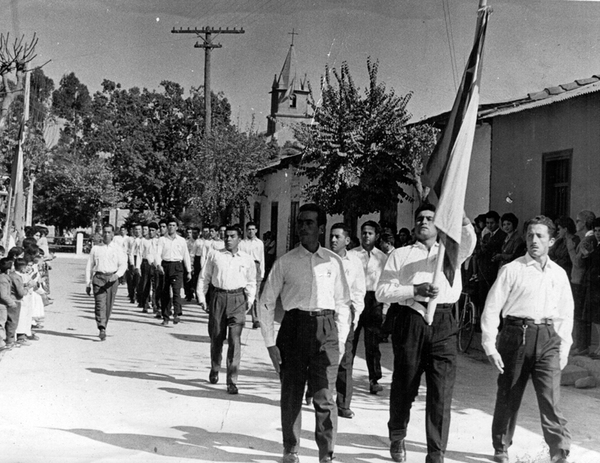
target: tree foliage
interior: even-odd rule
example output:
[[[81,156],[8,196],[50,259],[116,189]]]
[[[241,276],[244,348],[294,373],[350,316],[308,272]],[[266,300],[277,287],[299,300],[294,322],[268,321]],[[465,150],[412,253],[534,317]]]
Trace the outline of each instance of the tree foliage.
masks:
[[[435,129],[426,124],[406,125],[411,117],[406,108],[413,93],[402,96],[396,95],[393,89],[388,90],[384,83],[378,82],[378,63],[367,60],[369,83],[362,94],[353,80],[347,63],[343,62],[339,70],[327,68],[322,83],[321,105],[312,104],[315,116],[313,125],[302,124],[295,128],[296,137],[304,147],[304,155],[301,170],[309,180],[304,190],[306,197],[322,205],[330,214],[349,214],[356,217],[394,207],[397,201],[414,200],[406,186],[415,186],[419,189],[423,157],[429,155],[435,144]]]

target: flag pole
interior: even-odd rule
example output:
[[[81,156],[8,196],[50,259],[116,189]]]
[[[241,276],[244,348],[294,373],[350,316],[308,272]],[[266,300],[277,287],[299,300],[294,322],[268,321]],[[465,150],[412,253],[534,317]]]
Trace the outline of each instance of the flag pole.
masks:
[[[441,278],[445,278],[445,275],[443,273],[443,267],[446,250],[443,240],[438,241],[439,244],[435,270],[433,277],[432,285],[437,286]],[[432,324],[437,304],[436,298],[430,298],[427,304],[425,315],[425,321],[430,325]],[[478,0],[479,2],[478,10],[487,6],[487,0]]]

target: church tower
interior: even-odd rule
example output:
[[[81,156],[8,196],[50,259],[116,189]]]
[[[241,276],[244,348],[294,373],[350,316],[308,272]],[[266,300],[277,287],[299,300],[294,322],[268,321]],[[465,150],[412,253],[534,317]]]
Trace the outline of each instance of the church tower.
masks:
[[[294,33],[292,33],[292,41],[282,69],[279,76],[275,75],[271,91],[271,109],[268,118],[267,136],[271,136],[284,127],[302,122],[310,122],[312,115],[308,102],[309,91],[307,78],[299,79],[297,75],[297,63],[293,41]]]

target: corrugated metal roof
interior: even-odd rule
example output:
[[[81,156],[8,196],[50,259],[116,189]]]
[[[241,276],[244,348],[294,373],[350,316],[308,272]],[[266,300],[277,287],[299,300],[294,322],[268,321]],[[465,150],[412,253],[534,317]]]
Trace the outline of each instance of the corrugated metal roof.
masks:
[[[600,75],[595,75],[589,78],[577,80],[568,83],[553,87],[549,87],[539,92],[531,93],[525,98],[493,104],[489,104],[481,105],[479,111],[479,119],[484,119],[511,114],[543,106],[567,100],[579,96],[600,91]]]

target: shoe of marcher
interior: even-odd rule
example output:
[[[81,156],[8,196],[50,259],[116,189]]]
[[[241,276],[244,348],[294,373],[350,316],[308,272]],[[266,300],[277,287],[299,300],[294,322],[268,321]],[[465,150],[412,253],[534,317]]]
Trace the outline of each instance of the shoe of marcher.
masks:
[[[38,341],[40,339],[36,334],[32,334],[32,335],[27,337],[28,340],[33,341]]]
[[[256,321],[254,321],[252,325],[252,329],[256,329],[260,328],[260,322]]]
[[[236,385],[232,383],[231,383],[227,385],[227,393],[233,395],[235,395],[239,393],[238,389]]]
[[[180,322],[180,318],[177,316],[175,316],[173,320],[173,324],[178,324]]]
[[[333,462],[334,457],[332,456],[334,455],[328,455],[324,457],[319,459],[319,463],[329,463]]]
[[[218,371],[215,371],[211,370],[209,374],[209,382],[212,384],[217,384],[218,382]]]
[[[169,324],[169,320],[168,319],[164,319],[161,324],[161,325],[166,326],[170,325]]]
[[[297,452],[284,452],[282,463],[298,463],[300,462],[299,457]]]
[[[148,313],[148,309],[147,308],[143,308],[142,311],[142,313]]]
[[[497,463],[509,463],[509,459],[508,454],[506,451],[502,450],[496,450],[493,457],[493,461]]]
[[[568,456],[568,451],[563,450],[559,450],[555,455],[553,455],[551,459],[551,463],[569,463]]]
[[[305,401],[306,405],[311,406],[313,402],[313,398],[308,389],[305,394]]]
[[[101,328],[99,331],[99,337],[101,341],[104,341],[106,338],[106,332],[104,328]]]
[[[398,462],[406,462],[406,455],[405,442],[403,438],[399,440],[395,440],[391,442],[390,449],[390,455],[393,461]]]
[[[0,347],[0,351],[5,351],[12,350],[13,346],[12,344],[5,344],[1,346]]]
[[[369,387],[370,394],[376,394],[379,392],[383,391],[383,387],[376,381],[371,379]]]
[[[17,340],[17,344],[21,345],[22,346],[30,346],[31,344],[27,338],[28,337],[22,336],[24,337],[18,337]]]
[[[158,319],[162,319],[164,317],[159,313],[155,313],[154,318]]]
[[[351,409],[347,408],[338,408],[338,416],[344,418],[352,419],[355,415],[355,414]]]

